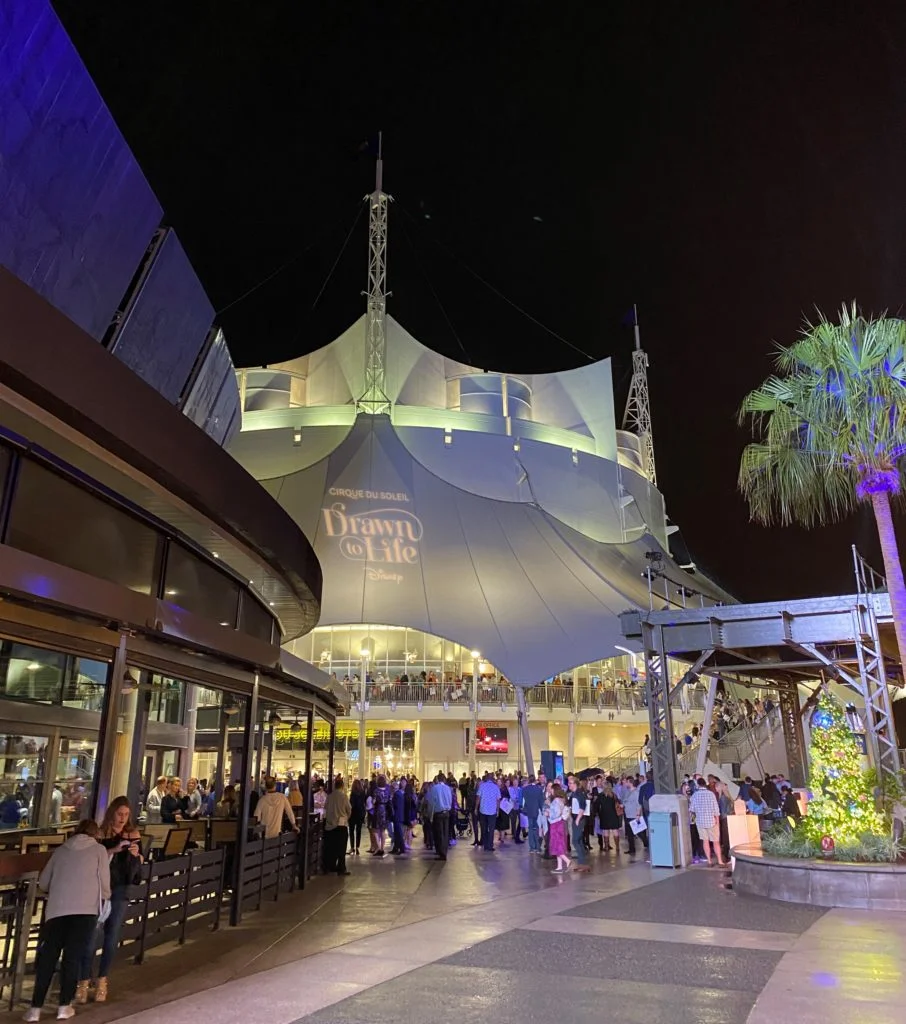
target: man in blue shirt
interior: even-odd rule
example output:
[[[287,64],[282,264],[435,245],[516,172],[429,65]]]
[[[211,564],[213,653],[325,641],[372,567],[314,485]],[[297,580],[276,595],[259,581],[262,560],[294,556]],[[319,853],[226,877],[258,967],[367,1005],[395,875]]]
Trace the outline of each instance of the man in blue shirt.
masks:
[[[452,793],[443,774],[439,772],[429,794],[428,801],[431,817],[434,846],[437,859],[446,861],[449,844],[450,816],[453,800]]]
[[[521,834],[520,818],[522,811],[523,790],[518,777],[513,777],[508,787],[509,796],[513,806],[510,813],[511,833],[516,844],[521,844],[523,841]]]
[[[522,789],[522,810],[528,820],[528,841],[530,854],[540,852],[538,818],[544,804],[544,792],[542,788],[536,781],[534,776],[530,776],[528,785]]]
[[[493,841],[497,815],[500,802],[500,786],[487,772],[476,792],[476,804],[480,818],[483,849],[490,852],[494,849]]]

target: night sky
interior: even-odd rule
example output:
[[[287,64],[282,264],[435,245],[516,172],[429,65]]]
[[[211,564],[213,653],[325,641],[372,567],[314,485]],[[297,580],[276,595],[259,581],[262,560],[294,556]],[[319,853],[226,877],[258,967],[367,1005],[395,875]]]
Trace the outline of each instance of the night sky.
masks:
[[[451,357],[501,371],[549,371],[612,355],[620,421],[633,339],[623,317],[636,301],[648,353],[659,485],[697,563],[744,601],[850,591],[852,542],[880,566],[869,510],[834,528],[769,530],[751,523],[734,484],[745,433],[734,426],[737,404],[770,370],[772,346],[793,341],[805,313],[856,298],[867,311],[900,310],[906,296],[906,4],[889,2],[639,3],[248,2],[228,0],[135,4],[58,0],[56,8],[179,234],[220,316],[237,365],[263,364],[303,354],[330,341],[364,311],[367,219],[359,199],[373,188],[372,140],[384,130],[386,190],[395,197],[390,224],[390,312],[423,343]],[[286,268],[239,303],[243,293],[287,262]],[[544,330],[509,303],[521,307],[571,346]]]

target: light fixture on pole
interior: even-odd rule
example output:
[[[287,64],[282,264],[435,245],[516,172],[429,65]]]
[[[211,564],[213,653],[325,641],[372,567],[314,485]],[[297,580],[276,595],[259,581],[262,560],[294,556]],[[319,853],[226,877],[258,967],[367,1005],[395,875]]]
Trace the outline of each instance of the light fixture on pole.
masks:
[[[268,718],[268,724],[272,726],[276,726],[282,724],[282,719],[276,710],[272,710]]]
[[[360,641],[361,670],[359,704],[359,734],[358,738],[360,775],[368,764],[367,747],[366,713],[369,709],[369,703],[366,698],[367,694],[368,661],[374,656],[375,644],[373,637],[367,636]]]
[[[473,661],[472,672],[472,691],[470,704],[471,724],[469,738],[469,770],[474,773],[477,768],[477,715],[481,707],[478,697],[478,682],[480,674],[480,664],[481,654],[479,650],[473,648],[470,653]]]

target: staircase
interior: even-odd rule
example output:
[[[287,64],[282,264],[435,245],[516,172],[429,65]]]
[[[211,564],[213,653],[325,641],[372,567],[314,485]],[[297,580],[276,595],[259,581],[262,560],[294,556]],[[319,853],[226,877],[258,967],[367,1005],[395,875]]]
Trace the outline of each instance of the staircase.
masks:
[[[600,766],[604,774],[609,774],[617,778],[630,772],[634,775],[639,769],[639,765],[641,749],[640,744],[630,744],[622,747],[601,759]]]
[[[737,765],[740,778],[749,775],[757,779],[773,772],[787,771],[785,746],[783,738],[780,708],[776,707],[760,721],[752,725],[744,723],[729,731],[719,740],[710,742],[708,759],[729,771],[732,765]]]

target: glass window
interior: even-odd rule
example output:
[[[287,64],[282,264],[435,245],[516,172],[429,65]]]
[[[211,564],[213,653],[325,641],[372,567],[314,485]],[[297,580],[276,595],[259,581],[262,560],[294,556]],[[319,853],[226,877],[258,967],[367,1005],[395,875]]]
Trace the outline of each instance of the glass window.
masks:
[[[240,623],[240,630],[244,633],[270,643],[272,638],[272,633],[273,618],[257,599],[245,591],[242,596]]]
[[[166,569],[165,590],[166,598],[186,610],[200,615],[234,629],[236,622],[240,588],[237,583],[178,543],[171,542],[168,552]]]
[[[67,658],[65,654],[3,640],[2,647],[3,693],[8,698],[46,703],[59,703],[61,699]]]
[[[51,804],[51,823],[55,823],[56,806],[60,808],[59,822],[65,823],[79,821],[89,817],[96,765],[97,743],[96,737],[82,739],[62,738]]]
[[[0,735],[0,830],[12,830],[24,825],[37,825],[38,808],[46,774],[47,737]],[[59,822],[59,802],[56,806]]]
[[[15,496],[11,510],[7,541],[10,546],[127,587],[148,595],[155,591],[158,535],[150,526],[37,463],[23,459]]]
[[[108,663],[84,658],[73,658],[64,689],[62,703],[66,706],[96,712],[101,712],[103,704],[108,672]]]
[[[149,720],[171,724],[180,724],[181,719],[182,699],[184,685],[182,681],[154,674],[152,678],[151,700],[149,714]]]

